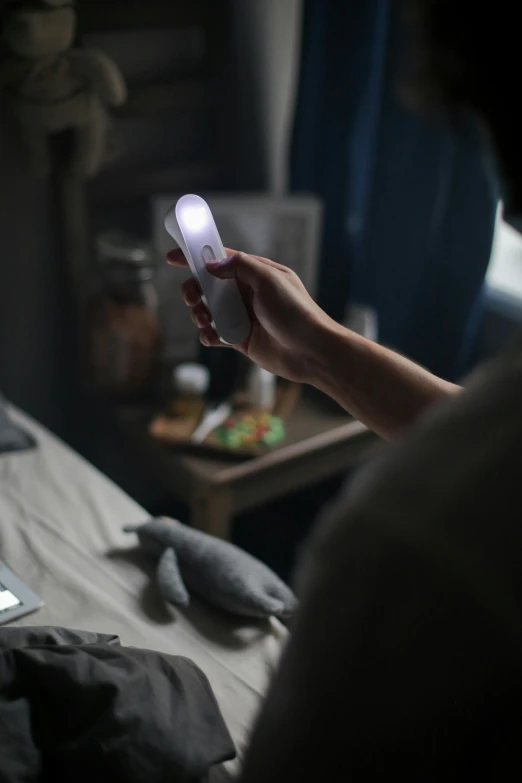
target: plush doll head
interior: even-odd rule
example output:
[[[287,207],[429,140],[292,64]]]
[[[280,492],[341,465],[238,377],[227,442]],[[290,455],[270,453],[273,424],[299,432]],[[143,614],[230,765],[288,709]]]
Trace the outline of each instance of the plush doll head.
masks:
[[[8,4],[4,15],[3,36],[9,48],[14,54],[27,59],[36,60],[61,54],[70,48],[74,40],[76,25],[76,15],[74,4],[68,0],[48,0],[44,2],[17,2]]]

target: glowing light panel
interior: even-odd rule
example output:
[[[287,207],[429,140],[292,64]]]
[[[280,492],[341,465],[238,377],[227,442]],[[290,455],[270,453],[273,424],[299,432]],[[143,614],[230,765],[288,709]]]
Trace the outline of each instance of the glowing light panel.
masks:
[[[201,206],[193,206],[183,209],[182,214],[183,227],[184,227],[190,231],[199,231],[207,224],[207,213],[205,207]]]

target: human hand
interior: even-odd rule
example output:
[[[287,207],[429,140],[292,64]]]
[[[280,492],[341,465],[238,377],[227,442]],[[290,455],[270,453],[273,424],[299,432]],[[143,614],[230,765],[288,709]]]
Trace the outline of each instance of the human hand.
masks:
[[[313,382],[314,366],[321,349],[321,335],[333,322],[312,299],[298,276],[291,270],[268,259],[226,249],[228,257],[220,261],[212,261],[206,266],[209,272],[219,279],[234,279],[238,285],[250,315],[252,326],[249,338],[243,344],[232,346],[268,371],[292,381]],[[211,325],[210,315],[201,298],[201,292],[198,282],[192,277],[182,284],[182,295],[185,302],[192,309],[191,318],[200,331],[200,341],[207,346],[224,347]],[[187,262],[180,249],[167,254],[167,262],[174,266],[187,267]]]

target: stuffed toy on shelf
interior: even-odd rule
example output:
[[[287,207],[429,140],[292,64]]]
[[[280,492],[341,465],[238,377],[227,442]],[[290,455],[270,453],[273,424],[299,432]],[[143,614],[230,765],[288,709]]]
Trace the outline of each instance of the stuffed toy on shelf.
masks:
[[[76,12],[74,0],[15,0],[8,3],[0,1],[2,16],[2,57],[0,61],[0,90],[14,117],[33,172],[40,176],[47,176],[54,167],[51,137],[64,131],[72,131],[72,142],[67,165],[72,173],[83,178],[93,177],[111,157],[111,126],[108,108],[121,105],[126,99],[126,86],[121,72],[112,60],[98,51],[73,47],[76,29]]]

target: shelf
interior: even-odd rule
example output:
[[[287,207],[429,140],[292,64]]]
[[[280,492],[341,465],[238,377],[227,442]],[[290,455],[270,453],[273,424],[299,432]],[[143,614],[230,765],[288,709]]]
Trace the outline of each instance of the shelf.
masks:
[[[209,13],[211,4],[210,0],[144,0],[89,0],[80,6],[78,11],[82,27],[86,32],[101,31],[116,31],[121,30],[188,26],[205,22]]]
[[[109,169],[97,177],[89,186],[88,194],[94,209],[104,206],[130,201],[163,193],[176,192],[193,189],[211,189],[217,186],[219,171],[218,165],[210,162],[171,166],[161,166],[142,168],[120,169]]]
[[[156,115],[173,114],[180,112],[209,108],[217,104],[217,93],[212,82],[203,80],[195,80],[174,83],[137,86],[129,88],[129,94],[127,102],[115,113],[120,117],[136,117]]]

